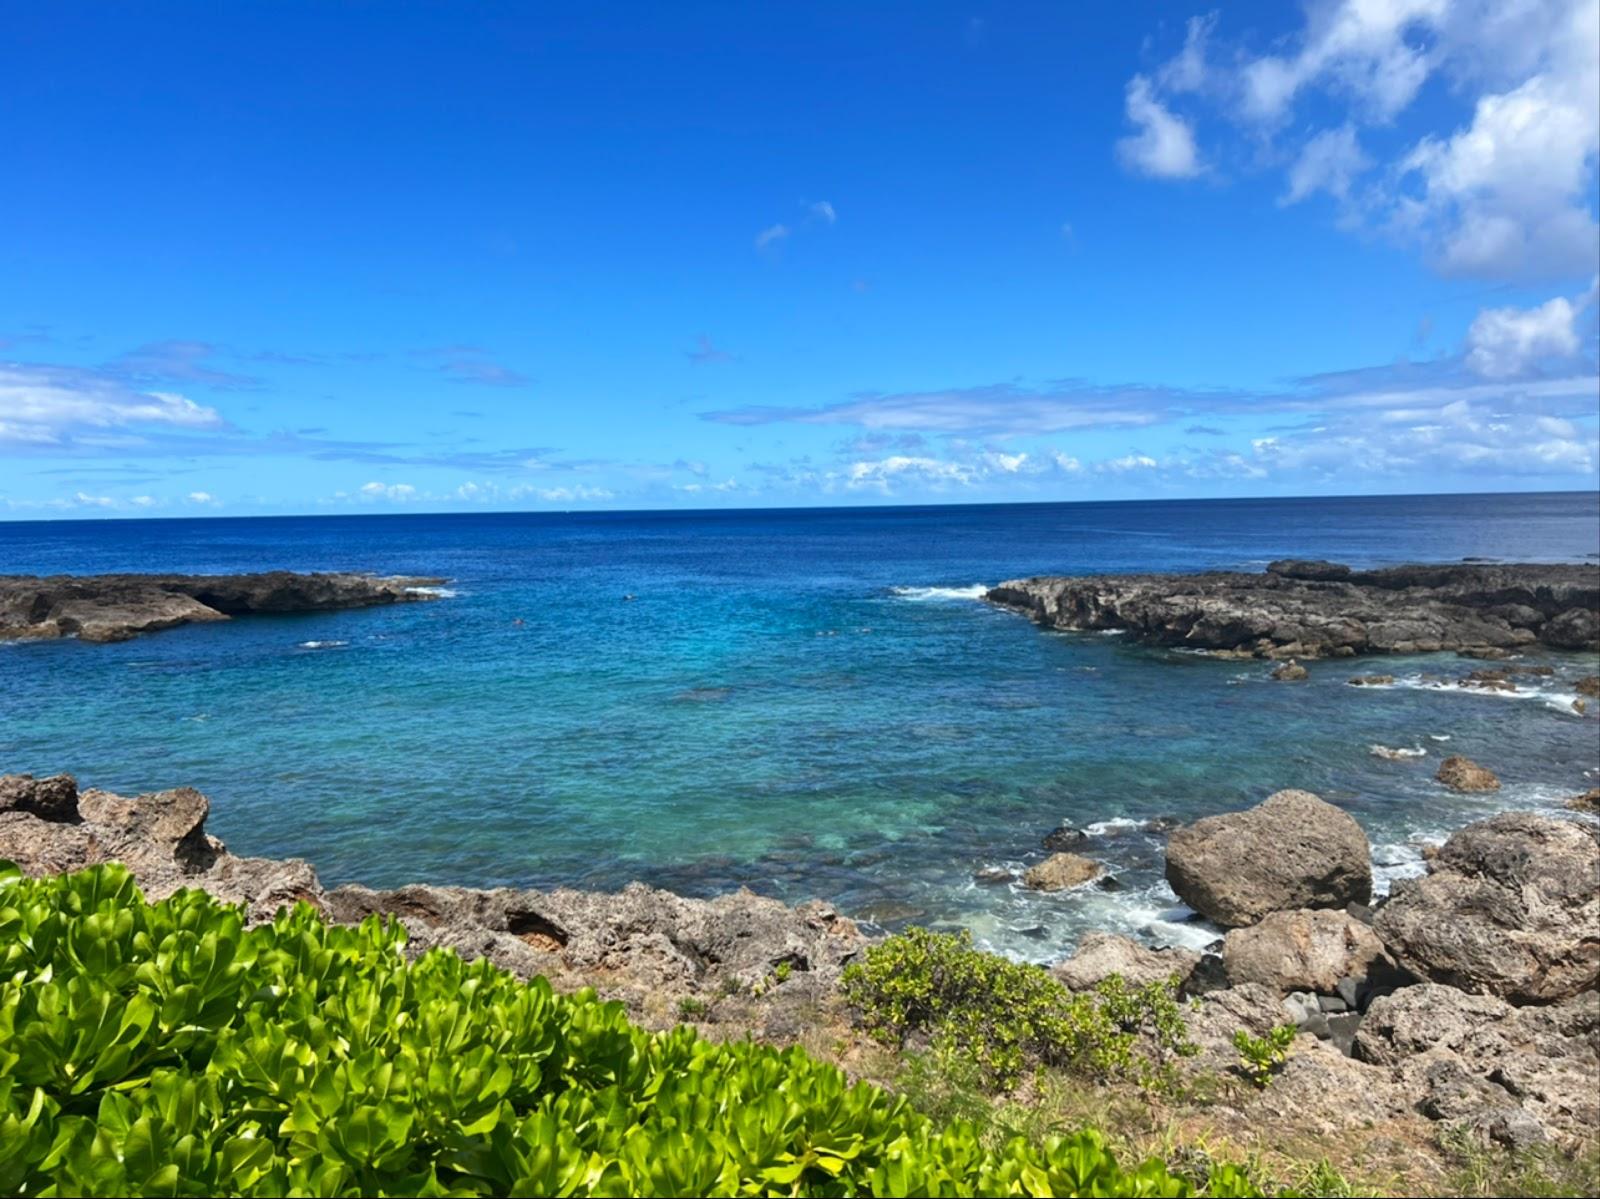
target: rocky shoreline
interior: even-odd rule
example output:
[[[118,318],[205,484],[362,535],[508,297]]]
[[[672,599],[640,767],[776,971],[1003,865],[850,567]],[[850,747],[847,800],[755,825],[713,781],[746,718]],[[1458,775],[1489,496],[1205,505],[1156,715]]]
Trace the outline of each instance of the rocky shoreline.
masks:
[[[1198,649],[1225,656],[1283,659],[1417,653],[1456,650],[1495,656],[1532,645],[1567,650],[1600,650],[1600,565],[1478,564],[1411,565],[1364,571],[1325,561],[1285,560],[1271,563],[1262,574],[1227,572],[1163,575],[1043,576],[1005,582],[987,592],[990,603],[1023,613],[1048,630],[1123,631],[1144,644]]]
[[[0,640],[72,637],[91,642],[113,642],[190,623],[218,621],[255,613],[300,613],[360,608],[437,598],[432,589],[448,580],[431,577],[385,577],[356,573],[304,573],[276,571],[225,575],[112,574],[88,576],[0,576]]]
[[[1232,1070],[1236,1030],[1259,1036],[1284,1023],[1299,1028],[1294,1051],[1271,1090],[1239,1101],[1242,1122],[1283,1111],[1329,1132],[1407,1121],[1462,1130],[1483,1141],[1513,1148],[1580,1145],[1600,1122],[1600,826],[1591,819],[1505,813],[1462,828],[1438,851],[1422,878],[1399,882],[1387,899],[1374,901],[1369,844],[1351,816],[1307,792],[1287,790],[1246,811],[1217,815],[1171,831],[1167,876],[1182,900],[1227,931],[1208,950],[1155,949],[1118,935],[1091,934],[1052,971],[1067,987],[1084,990],[1117,973],[1136,983],[1175,975],[1195,1006],[1187,1021],[1200,1052],[1185,1069],[1217,1076]],[[72,777],[0,776],[0,855],[31,874],[62,872],[116,859],[127,864],[152,900],[190,886],[245,905],[251,920],[267,920],[283,906],[303,900],[338,922],[393,916],[406,924],[414,951],[443,945],[524,976],[543,974],[561,989],[592,986],[656,1027],[689,1018],[713,1022],[708,1030],[787,1043],[841,1028],[838,976],[872,941],[854,922],[820,901],[794,907],[745,891],[697,901],[634,883],[615,893],[419,886],[325,888],[305,861],[237,857],[204,829],[209,802],[190,787],[127,798],[96,790],[79,791]]]

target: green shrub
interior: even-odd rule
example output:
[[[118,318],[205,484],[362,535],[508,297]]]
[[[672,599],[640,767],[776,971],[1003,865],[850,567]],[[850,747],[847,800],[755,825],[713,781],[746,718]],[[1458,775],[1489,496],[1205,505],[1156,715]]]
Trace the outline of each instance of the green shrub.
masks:
[[[695,997],[684,997],[679,1000],[677,1007],[679,1019],[687,1021],[703,1018],[709,1011],[709,1005],[704,1001]]]
[[[1264,1038],[1256,1038],[1243,1029],[1236,1030],[1234,1044],[1238,1055],[1240,1068],[1258,1088],[1267,1088],[1273,1075],[1287,1059],[1298,1030],[1294,1024],[1274,1026]]]
[[[915,1035],[927,1035],[935,1048],[973,1062],[989,1086],[1012,1087],[1030,1065],[1062,1066],[1098,1078],[1132,1078],[1148,1086],[1168,1082],[1172,1057],[1194,1054],[1172,981],[1133,987],[1113,976],[1091,992],[1075,994],[1041,968],[975,950],[968,932],[942,934],[914,927],[869,949],[864,961],[846,969],[843,990],[872,1034],[898,1047]]]
[[[656,1036],[630,1025],[619,1005],[600,1003],[591,992],[557,997],[542,978],[527,982],[439,949],[408,963],[401,928],[373,919],[356,928],[327,925],[305,904],[247,931],[240,911],[193,891],[147,905],[123,868],[111,866],[37,881],[0,866],[0,1194],[15,1195],[1070,1195],[1188,1195],[1194,1190],[1155,1160],[1124,1169],[1095,1132],[986,1149],[969,1123],[938,1126],[898,1099],[804,1055],[743,1042],[709,1044],[685,1026]],[[1254,1194],[1245,1174],[1212,1177],[1207,1194]]]

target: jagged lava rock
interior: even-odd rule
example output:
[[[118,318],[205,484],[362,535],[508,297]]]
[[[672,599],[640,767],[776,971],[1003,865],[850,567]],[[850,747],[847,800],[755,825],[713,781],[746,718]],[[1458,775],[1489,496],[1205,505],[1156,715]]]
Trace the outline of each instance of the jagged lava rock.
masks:
[[[1042,576],[1005,582],[986,593],[991,602],[1023,612],[1044,627],[1065,630],[1124,630],[1145,643],[1270,658],[1343,656],[1484,648],[1509,650],[1537,641],[1561,648],[1600,647],[1600,565],[1417,565],[1358,572],[1332,563],[1281,561],[1261,574],[1219,572],[1185,575]]]
[[[1270,673],[1272,679],[1282,681],[1297,681],[1306,679],[1309,675],[1308,670],[1293,658],[1274,668]]]
[[[1594,990],[1600,983],[1600,847],[1593,833],[1576,823],[1527,813],[1503,813],[1459,830],[1444,844],[1425,877],[1397,882],[1394,893],[1375,915],[1374,929],[1397,961],[1418,975],[1471,992],[1498,996],[1515,1003],[1550,1003]]]
[[[112,642],[193,622],[217,621],[252,613],[288,613],[339,610],[432,599],[436,595],[429,588],[446,581],[442,578],[388,577],[350,573],[302,573],[277,571],[234,575],[196,575],[0,576],[0,640],[24,638],[44,639],[73,636],[85,641]]]
[[[1248,810],[1208,817],[1174,831],[1167,842],[1166,880],[1184,902],[1218,924],[1234,928],[1254,924],[1272,912],[1306,908],[1338,907],[1370,901],[1372,886],[1370,848],[1365,834],[1351,816],[1309,792],[1286,789]]]

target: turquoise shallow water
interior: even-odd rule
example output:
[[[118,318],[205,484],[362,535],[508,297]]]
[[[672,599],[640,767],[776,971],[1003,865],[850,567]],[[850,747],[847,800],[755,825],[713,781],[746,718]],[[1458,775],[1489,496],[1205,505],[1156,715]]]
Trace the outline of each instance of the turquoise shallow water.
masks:
[[[1592,494],[746,513],[320,518],[0,525],[0,571],[358,569],[450,575],[450,594],[434,602],[387,609],[198,625],[118,645],[26,644],[0,647],[0,770],[75,771],[83,782],[131,792],[192,783],[213,798],[212,829],[240,853],[305,856],[327,880],[616,887],[635,877],[695,894],[745,885],[793,899],[819,895],[869,919],[967,924],[989,944],[1026,957],[1057,957],[1085,927],[1119,927],[1165,941],[1208,941],[1160,882],[1160,838],[1137,827],[1152,816],[1192,817],[1254,802],[1279,787],[1307,787],[1348,808],[1368,829],[1383,878],[1416,870],[1421,845],[1489,809],[1548,806],[1591,784],[1600,768],[1600,721],[1570,711],[1570,678],[1596,669],[1592,656],[1550,655],[1562,676],[1539,691],[1504,697],[1430,686],[1424,674],[1467,670],[1453,658],[1384,660],[1400,686],[1359,690],[1343,682],[1364,663],[1315,664],[1309,684],[1273,684],[1262,666],[1135,648],[1113,636],[1047,634],[974,598],[979,585],[1038,571],[1257,569],[1277,555],[1321,555],[1358,564],[1482,557],[1571,560],[1597,554],[1600,520]],[[1086,849],[1109,864],[1124,889],[1045,896],[972,882],[977,867],[1037,861],[1042,835],[1063,820],[1098,830]],[[1461,751],[1495,768],[1507,785],[1488,799],[1451,796],[1430,781],[1441,755]],[[1400,763],[1373,756],[1373,744],[1426,751]]]

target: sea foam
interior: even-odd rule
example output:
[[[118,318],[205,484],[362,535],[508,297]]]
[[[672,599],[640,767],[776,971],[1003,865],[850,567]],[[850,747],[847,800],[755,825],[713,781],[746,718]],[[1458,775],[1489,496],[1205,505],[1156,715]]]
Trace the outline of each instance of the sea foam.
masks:
[[[973,584],[965,587],[906,587],[898,586],[890,588],[890,592],[898,598],[916,602],[983,599],[989,589],[985,584]]]

